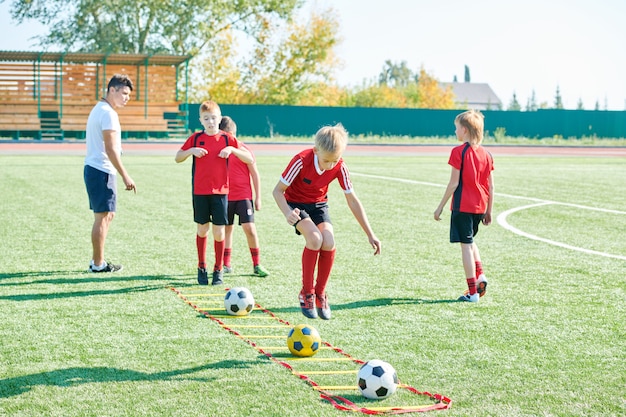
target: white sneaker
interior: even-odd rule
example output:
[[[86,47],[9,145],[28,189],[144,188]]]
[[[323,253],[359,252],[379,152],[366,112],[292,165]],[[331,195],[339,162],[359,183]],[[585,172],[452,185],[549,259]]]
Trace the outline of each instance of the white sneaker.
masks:
[[[478,302],[480,297],[478,293],[476,293],[472,295],[466,294],[463,295],[458,298],[457,301],[470,302]]]
[[[483,297],[486,293],[488,282],[486,278],[485,274],[480,274],[478,278],[476,283],[477,291],[480,297]]]

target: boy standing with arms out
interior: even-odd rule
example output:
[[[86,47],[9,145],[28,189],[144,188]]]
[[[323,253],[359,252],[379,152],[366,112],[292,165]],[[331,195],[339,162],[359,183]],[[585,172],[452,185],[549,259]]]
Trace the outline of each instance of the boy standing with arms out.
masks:
[[[490,153],[481,146],[484,128],[484,117],[479,111],[470,110],[458,115],[455,119],[455,133],[457,137],[463,144],[452,149],[448,163],[452,167],[450,180],[439,205],[434,213],[434,219],[439,221],[445,204],[452,196],[450,232],[450,243],[461,243],[462,259],[468,288],[467,292],[458,299],[459,301],[478,302],[480,297],[486,294],[487,280],[483,272],[480,254],[474,238],[478,231],[480,222],[486,225],[491,224],[494,187],[492,172],[494,168],[493,159]]]
[[[348,169],[343,160],[342,155],[347,145],[347,132],[340,123],[334,126],[325,126],[316,132],[314,148],[303,151],[294,156],[282,174],[280,179],[273,191],[273,196],[289,225],[294,226],[296,234],[305,236],[305,246],[302,256],[302,288],[299,294],[299,299],[302,312],[307,318],[315,318],[330,319],[331,313],[325,289],[333,266],[335,254],[335,245],[333,228],[329,214],[327,194],[329,184],[336,178],[344,191],[348,206],[367,236],[370,244],[375,250],[374,256],[381,252],[381,243],[372,231],[365,211],[352,186]],[[313,276],[317,265],[317,279]]]
[[[91,111],[87,121],[86,132],[86,144],[87,150],[84,165],[84,178],[90,206],[94,214],[94,221],[91,232],[92,254],[89,270],[96,273],[107,272],[115,272],[122,269],[122,265],[107,263],[104,258],[104,252],[106,239],[110,225],[115,215],[117,198],[117,173],[121,175],[126,190],[136,192],[136,185],[125,169],[121,159],[121,127],[116,109],[124,107],[128,102],[134,85],[131,80],[126,74],[116,74],[109,81],[106,95]]]
[[[231,154],[247,163],[252,162],[251,156],[231,134],[219,130],[219,124],[222,118],[218,104],[212,101],[204,101],[200,107],[200,121],[205,130],[201,132],[192,134],[182,146],[175,156],[175,162],[180,163],[193,155],[192,178],[192,185],[194,220],[197,225],[196,245],[198,256],[198,285],[208,285],[208,276],[206,268],[206,251],[208,234],[212,222],[212,232],[214,240],[215,261],[212,277],[212,285],[218,285],[223,284],[223,262],[225,231],[225,226],[227,219],[227,195],[229,190],[228,173],[228,159]]]
[[[229,190],[228,199],[227,222],[225,229],[224,273],[232,273],[231,259],[233,242],[234,222],[235,213],[239,218],[239,222],[245,234],[252,259],[254,274],[260,277],[265,277],[269,275],[268,271],[260,265],[260,247],[256,227],[254,221],[254,210],[261,210],[261,188],[260,177],[252,151],[240,141],[242,147],[250,152],[253,161],[247,164],[236,158],[230,159],[229,172]],[[235,138],[237,134],[237,124],[228,116],[223,116],[219,126],[220,130],[231,133]],[[252,203],[252,185],[254,189],[255,199]]]

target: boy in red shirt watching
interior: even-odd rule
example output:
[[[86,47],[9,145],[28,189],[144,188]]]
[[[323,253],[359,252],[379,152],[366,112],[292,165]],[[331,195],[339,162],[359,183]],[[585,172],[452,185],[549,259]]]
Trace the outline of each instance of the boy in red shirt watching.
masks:
[[[302,312],[307,318],[321,318],[327,320],[332,316],[328,301],[328,297],[325,291],[334,261],[335,247],[333,228],[329,214],[327,192],[330,182],[337,179],[344,192],[349,208],[366,234],[370,244],[375,250],[374,256],[381,252],[381,243],[372,231],[365,211],[352,186],[348,169],[341,157],[347,145],[347,133],[341,124],[322,127],[316,134],[314,147],[296,154],[283,172],[279,181],[273,191],[273,196],[289,225],[294,226],[296,234],[305,236],[305,246],[302,256],[302,288],[299,295],[299,299]],[[317,279],[313,276],[317,265]]]
[[[218,104],[212,101],[204,101],[200,107],[200,121],[205,130],[201,132],[192,134],[182,146],[176,154],[175,159],[178,164],[184,161],[189,157],[193,155],[192,178],[192,185],[194,220],[197,224],[196,244],[198,256],[198,284],[203,285],[208,285],[208,276],[206,268],[206,257],[207,237],[212,223],[212,232],[214,240],[215,261],[212,277],[212,285],[218,285],[223,284],[223,262],[225,231],[225,226],[227,222],[227,196],[229,191],[228,170],[228,161],[231,154],[247,163],[253,162],[249,152],[241,146],[240,142],[228,132],[219,131],[219,124],[222,118]]]
[[[256,226],[254,222],[254,210],[261,210],[261,188],[260,177],[252,151],[240,141],[241,146],[249,152],[252,158],[252,163],[245,163],[237,158],[230,159],[229,172],[229,186],[227,220],[225,231],[224,266],[224,272],[229,274],[233,271],[231,263],[235,214],[239,219],[239,224],[245,233],[252,260],[254,274],[260,277],[265,277],[270,274],[260,263],[260,249]],[[219,126],[220,130],[231,133],[235,138],[237,134],[237,124],[229,116],[223,116]],[[254,189],[254,204],[253,201],[253,187]]]
[[[470,110],[458,115],[455,119],[455,133],[457,137],[463,144],[452,148],[448,163],[451,167],[451,176],[443,197],[434,214],[434,219],[439,221],[444,206],[452,196],[451,210],[450,243],[461,243],[462,257],[468,291],[457,300],[477,303],[480,297],[485,296],[487,285],[487,280],[483,272],[479,250],[474,240],[481,222],[486,225],[491,224],[494,188],[492,172],[494,170],[493,157],[480,145],[483,139],[484,117],[479,111]]]

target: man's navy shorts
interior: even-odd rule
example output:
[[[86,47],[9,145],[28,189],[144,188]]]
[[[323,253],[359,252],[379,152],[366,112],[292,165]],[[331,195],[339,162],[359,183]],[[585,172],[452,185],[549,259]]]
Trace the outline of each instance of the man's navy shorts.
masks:
[[[84,165],[84,180],[89,200],[90,209],[95,213],[112,212],[116,212],[117,190],[116,175],[107,173],[99,170],[88,165]]]

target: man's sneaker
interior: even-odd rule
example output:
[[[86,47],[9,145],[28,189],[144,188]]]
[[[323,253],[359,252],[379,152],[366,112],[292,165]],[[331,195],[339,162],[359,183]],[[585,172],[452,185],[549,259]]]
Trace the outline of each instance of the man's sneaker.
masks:
[[[260,277],[267,277],[269,274],[269,272],[263,267],[259,264],[259,265],[254,266],[254,274]]]
[[[228,273],[229,274],[233,272],[233,268],[232,266],[224,265],[223,267],[223,271],[224,273]]]
[[[477,285],[477,291],[480,297],[483,297],[486,293],[487,286],[488,282],[485,275],[483,274],[482,274],[478,277],[476,287]]]
[[[326,293],[319,295],[318,293],[316,296],[315,301],[317,309],[317,312],[320,318],[326,320],[330,320],[331,316],[331,312],[330,307],[328,303],[328,297]]]
[[[476,293],[472,295],[466,294],[463,295],[458,298],[458,301],[467,302],[478,302],[479,300],[479,295],[480,294]]]
[[[315,306],[315,294],[305,294],[301,291],[299,295],[299,300],[301,308],[302,313],[305,317],[313,319],[317,319],[317,312]]]
[[[123,268],[123,266],[110,263],[109,263],[105,261],[105,265],[102,269],[97,269],[95,265],[91,264],[89,268],[90,272],[96,273],[113,272],[121,271]]]
[[[212,280],[212,285],[222,285],[223,283],[223,270],[218,270],[220,271],[213,271]]]
[[[208,285],[208,276],[206,268],[198,268],[198,278],[197,278],[199,286],[200,285]]]

